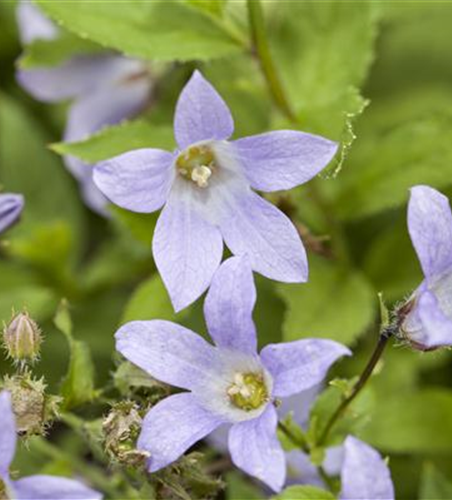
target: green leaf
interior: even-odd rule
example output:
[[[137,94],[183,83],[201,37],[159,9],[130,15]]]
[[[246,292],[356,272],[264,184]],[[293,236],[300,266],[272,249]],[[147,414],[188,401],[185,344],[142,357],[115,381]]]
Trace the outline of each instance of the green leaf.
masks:
[[[21,107],[21,105],[10,97],[0,93],[0,173],[2,186],[6,191],[22,193],[25,197],[26,203],[21,222],[7,234],[10,239],[30,240],[34,238],[37,231],[45,231],[45,227],[53,227],[66,224],[71,233],[77,233],[77,240],[72,240],[71,255],[73,256],[83,241],[83,224],[82,206],[73,181],[60,162],[46,147],[47,138],[42,134],[39,123]]]
[[[143,148],[156,148],[172,150],[174,146],[173,132],[171,127],[165,126],[158,126],[152,125],[142,119],[105,128],[99,132],[82,141],[70,143],[58,143],[52,144],[51,149],[61,155],[69,155],[77,157],[88,163],[95,163],[115,156],[131,150]]]
[[[24,53],[18,61],[19,65],[22,69],[31,69],[37,67],[49,67],[56,66],[63,63],[73,57],[79,55],[94,54],[105,51],[102,47],[88,40],[80,38],[64,31],[56,40],[42,40],[38,39],[26,47]]]
[[[336,497],[331,493],[322,489],[316,487],[310,486],[290,486],[278,495],[270,498],[273,500],[335,500]]]
[[[205,11],[213,15],[222,16],[223,12],[226,7],[227,0],[186,0],[187,3],[192,6]]]
[[[403,393],[389,394],[377,401],[372,418],[362,434],[363,439],[378,448],[390,453],[450,453],[452,446],[452,392],[445,389],[436,388],[420,389],[414,393]]]
[[[367,280],[359,271],[347,270],[341,268],[333,262],[313,256],[310,260],[310,278],[308,283],[299,285],[278,285],[278,290],[281,296],[286,302],[287,310],[283,325],[283,334],[285,342],[313,336],[333,339],[346,344],[351,344],[370,325],[374,318],[376,307],[376,294]]]
[[[362,112],[365,102],[357,89],[362,85],[374,56],[374,46],[378,27],[379,7],[375,2],[344,2],[340,1],[318,2],[301,2],[279,1],[272,4],[273,10],[269,7],[268,17],[272,19],[274,26],[274,46],[278,66],[283,76],[283,81],[304,130],[312,131],[340,141],[343,147],[333,168],[336,172],[354,138],[352,127],[353,119]]]
[[[424,466],[421,478],[420,490],[419,495],[420,500],[450,500],[452,497],[452,483],[439,471],[435,467],[432,463],[426,463]]]
[[[70,350],[70,358],[68,370],[61,386],[61,395],[64,399],[63,408],[68,409],[92,401],[96,393],[94,386],[94,366],[88,345],[84,341],[75,340],[72,334],[72,322],[69,311],[67,301],[62,301],[58,309],[54,321],[55,325],[67,338]]]
[[[447,98],[442,92],[436,101],[426,92],[414,92],[404,98],[398,97],[396,101],[391,100],[374,108],[373,113],[369,112],[363,122],[363,127],[359,135],[363,138],[356,145],[349,158],[347,168],[341,177],[341,183],[336,186],[337,190],[334,203],[336,212],[340,218],[350,220],[372,215],[404,204],[408,198],[408,189],[415,184],[426,184],[440,188],[451,184],[452,172],[452,149],[449,139],[452,132],[452,115],[450,104],[452,100],[452,93]]]
[[[123,315],[123,323],[134,320],[145,320],[156,319],[175,320],[176,316],[165,287],[159,275],[156,273],[148,280],[144,282],[136,289],[127,305]]]
[[[170,2],[158,0],[151,2],[144,2],[137,0],[130,0],[126,3],[109,3],[97,2],[93,3],[79,2],[49,2],[45,0],[38,0],[37,3],[45,13],[59,24],[82,37],[87,38],[109,48],[118,50],[129,56],[146,59],[167,61],[178,60],[184,61],[200,59],[204,60],[236,54],[240,52],[240,46],[228,32],[202,12],[183,3],[174,1]]]

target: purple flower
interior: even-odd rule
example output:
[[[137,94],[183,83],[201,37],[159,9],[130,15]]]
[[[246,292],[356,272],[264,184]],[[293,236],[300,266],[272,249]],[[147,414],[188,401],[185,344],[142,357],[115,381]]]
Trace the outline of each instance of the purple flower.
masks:
[[[11,397],[8,392],[4,391],[0,393],[0,498],[10,498],[16,500],[95,500],[103,498],[100,493],[89,488],[77,481],[61,477],[45,475],[39,475],[31,476],[14,481],[10,480],[9,469],[15,453],[16,445],[16,430],[15,417],[12,410]]]
[[[411,195],[408,208],[408,224],[409,232],[424,274],[424,280],[401,311],[405,316],[401,326],[402,335],[416,348],[424,350],[429,350],[452,344],[452,215],[448,200],[445,196],[429,186],[416,186],[411,189]]]
[[[6,230],[17,221],[21,214],[24,206],[24,199],[22,195],[16,194],[0,194],[0,234]]]
[[[248,254],[253,270],[273,279],[288,282],[302,282],[307,280],[308,272],[306,254],[296,229],[285,215],[254,192],[251,188],[267,192],[289,189],[304,183],[319,173],[328,163],[336,152],[337,144],[323,138],[297,131],[281,130],[244,138],[234,141],[228,141],[234,130],[233,118],[226,104],[212,86],[197,70],[181,93],[175,111],[174,128],[178,149],[172,153],[156,149],[142,149],[129,152],[95,166],[94,181],[104,194],[114,203],[130,211],[148,213],[164,207],[156,228],[153,243],[153,252],[156,263],[177,312],[197,299],[207,288],[222,259],[224,241],[234,255]]]
[[[19,34],[22,44],[29,44],[39,39],[46,40],[52,40],[58,37],[59,33],[58,27],[42,13],[37,6],[33,4],[30,0],[20,0],[17,7],[16,13],[16,17],[19,30]]]
[[[16,78],[22,87],[37,99],[46,102],[56,102],[70,99],[74,101],[70,109],[64,137],[64,141],[71,142],[82,140],[108,125],[116,124],[139,113],[148,102],[153,86],[147,63],[108,53],[74,57],[57,67],[19,70]],[[92,181],[92,168],[77,158],[70,156],[65,156],[65,163],[68,169],[80,183],[83,199],[92,209],[103,215],[107,214],[106,207],[107,201]],[[43,19],[51,24],[36,7],[26,2],[18,5],[18,21],[22,39],[28,42],[38,38],[56,38],[59,31],[44,30]]]
[[[285,482],[286,468],[285,455],[276,436],[277,414],[273,402],[275,398],[285,398],[310,388],[322,381],[330,367],[339,357],[351,354],[347,348],[330,340],[308,339],[282,344],[267,345],[258,355],[256,332],[252,317],[256,296],[252,273],[247,257],[233,257],[226,261],[215,274],[204,305],[204,312],[209,332],[215,347],[185,327],[166,321],[137,321],[126,324],[116,334],[117,350],[129,360],[159,380],[188,391],[171,396],[154,406],[145,417],[137,448],[150,453],[148,467],[150,472],[156,471],[175,461],[192,445],[207,436],[223,424],[232,424],[228,436],[228,444],[231,457],[236,466],[261,480],[277,492]]]
[[[377,451],[367,444],[352,436],[348,436],[345,441],[344,446],[344,459],[341,471],[341,478],[342,490],[340,496],[341,500],[394,500],[394,489],[389,469],[384,461]]]

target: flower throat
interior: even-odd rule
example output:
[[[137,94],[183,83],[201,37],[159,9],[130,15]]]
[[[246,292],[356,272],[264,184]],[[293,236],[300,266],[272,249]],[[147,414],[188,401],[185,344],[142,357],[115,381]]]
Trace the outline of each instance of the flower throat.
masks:
[[[209,180],[216,168],[216,161],[215,156],[211,148],[205,145],[196,145],[188,148],[179,155],[176,161],[176,165],[178,173],[188,180],[191,181],[201,188],[206,188],[209,184]]]

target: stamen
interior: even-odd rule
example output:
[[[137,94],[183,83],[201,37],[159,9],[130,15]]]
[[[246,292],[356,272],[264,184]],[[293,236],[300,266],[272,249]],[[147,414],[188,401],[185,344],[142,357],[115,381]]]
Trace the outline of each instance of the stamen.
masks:
[[[191,174],[191,178],[200,188],[204,188],[208,186],[208,181],[212,174],[211,170],[208,166],[202,165],[201,166],[197,166],[192,170]]]
[[[237,407],[246,411],[254,410],[260,407],[269,401],[267,389],[262,373],[236,373],[234,376],[234,383],[226,390],[232,404]]]

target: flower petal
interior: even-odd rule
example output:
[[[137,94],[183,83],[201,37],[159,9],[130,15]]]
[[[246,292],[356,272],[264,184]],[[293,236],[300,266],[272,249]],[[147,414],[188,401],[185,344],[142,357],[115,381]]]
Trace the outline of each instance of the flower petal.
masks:
[[[45,475],[34,475],[12,482],[15,494],[14,498],[18,500],[99,500],[103,498],[102,494],[86,486],[81,482],[62,477]]]
[[[410,235],[424,273],[427,278],[442,273],[452,266],[452,215],[448,199],[436,190],[427,186],[416,186],[411,189],[411,195],[408,207],[408,226]]]
[[[261,480],[276,492],[280,491],[284,485],[286,473],[286,462],[284,452],[276,436],[277,421],[278,421],[275,408],[270,404],[262,415],[256,419],[246,421],[233,425],[229,434],[229,447],[233,463],[238,467],[247,473]]]
[[[234,128],[233,118],[228,107],[221,97],[214,88],[202,75],[199,71],[195,71],[181,93],[176,108],[174,122],[175,138],[180,148],[183,149],[194,143],[206,140],[223,140],[228,138],[232,135]]]
[[[206,342],[202,337],[183,327],[168,321],[152,320],[154,321],[133,321],[121,327],[116,334],[116,349],[130,361],[138,366],[160,381],[185,389],[193,389],[214,378],[220,362],[217,351],[214,347]]]
[[[343,500],[394,500],[394,489],[388,467],[377,451],[368,445],[354,437],[350,436],[345,440],[344,449],[345,447],[344,462],[341,473],[342,489],[340,498]]]
[[[209,434],[222,424],[222,420],[201,407],[194,396],[188,392],[168,397],[152,408],[143,420],[142,430],[137,444],[137,448],[151,453],[148,463],[149,471],[154,472],[168,465],[176,460],[191,446]]]
[[[185,308],[197,299],[209,286],[213,275],[220,265],[223,252],[223,242],[219,229],[203,218],[189,198],[178,197],[177,193],[173,193],[157,221],[153,242],[153,253],[156,265],[160,273],[171,298],[174,307],[177,312]]]
[[[16,194],[8,194],[0,194],[0,234],[7,229],[17,221],[21,214],[24,206],[24,199],[22,195]]]
[[[29,93],[37,99],[46,102],[56,102],[88,94],[97,90],[123,83],[142,71],[143,66],[140,61],[114,55],[86,55],[75,57],[56,67],[40,68],[25,70],[19,70],[16,75],[18,83]]]
[[[290,189],[308,181],[319,173],[329,163],[336,153],[338,144],[319,136],[292,130],[280,130],[243,138],[233,142],[240,162],[252,187],[259,190],[267,192]]]
[[[244,191],[237,192],[230,191],[231,197],[225,200],[228,205],[223,214],[220,224],[220,228],[226,244],[234,255],[248,255],[253,270],[271,279],[286,282],[302,282],[307,281],[308,269],[306,253],[301,240],[294,226],[288,217],[271,204],[250,190]]]
[[[309,418],[311,408],[317,398],[323,387],[323,384],[318,384],[310,388],[297,393],[289,397],[285,397],[278,408],[278,414],[282,419],[290,413],[292,413],[294,421],[304,429],[307,429]]]
[[[436,297],[432,292],[427,291],[422,293],[416,306],[420,321],[423,327],[422,334],[418,333],[419,334],[412,339],[421,345],[425,349],[430,349],[438,347],[452,345],[452,320],[444,314]]]
[[[350,349],[334,341],[323,339],[303,339],[297,341],[279,344],[272,344],[265,346],[261,353],[261,360],[273,377],[274,383],[273,394],[278,397],[286,397],[310,388],[319,383],[323,380],[332,364],[339,358],[345,355],[351,355]]]
[[[20,39],[22,44],[29,44],[36,40],[52,40],[58,37],[59,31],[56,25],[41,12],[40,9],[29,0],[20,0],[16,10],[16,17]]]
[[[251,269],[247,257],[232,257],[222,264],[214,276],[204,304],[204,313],[210,335],[218,347],[226,348],[252,354],[256,354],[257,346],[256,329],[252,318],[252,314],[256,299],[256,291]]]
[[[128,210],[141,213],[150,213],[160,209],[167,199],[174,174],[171,168],[173,157],[171,153],[157,149],[138,149],[120,155],[95,165],[94,169],[93,178],[96,185],[107,198],[117,205]]]
[[[8,475],[7,474],[15,453],[17,437],[16,434],[16,430],[15,417],[12,408],[11,394],[5,390],[0,393],[0,476]]]

